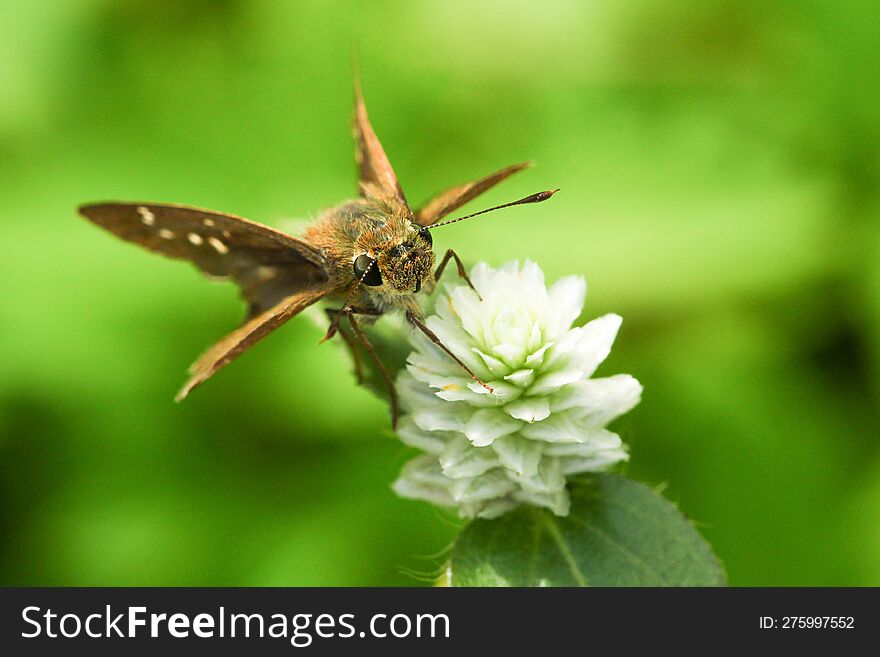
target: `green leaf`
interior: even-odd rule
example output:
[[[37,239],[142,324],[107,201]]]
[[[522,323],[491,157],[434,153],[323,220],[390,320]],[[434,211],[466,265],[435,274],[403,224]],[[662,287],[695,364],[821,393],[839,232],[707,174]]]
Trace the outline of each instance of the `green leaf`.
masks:
[[[650,488],[613,474],[597,474],[573,480],[570,488],[572,507],[569,517],[557,517],[545,510],[524,506],[497,519],[473,521],[461,534],[452,551],[449,574],[452,586],[722,586],[726,584],[723,568],[703,537],[676,507]]]

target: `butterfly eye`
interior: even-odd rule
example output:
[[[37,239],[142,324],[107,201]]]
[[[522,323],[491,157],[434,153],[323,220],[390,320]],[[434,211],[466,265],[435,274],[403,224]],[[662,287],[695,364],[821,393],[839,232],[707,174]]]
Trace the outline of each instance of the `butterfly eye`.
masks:
[[[353,261],[353,271],[357,279],[362,280],[363,284],[370,286],[379,286],[383,283],[377,262],[365,254],[361,254]],[[364,272],[367,272],[365,277]]]
[[[433,246],[433,240],[430,231],[426,228],[423,227],[419,229],[419,235],[429,246]]]

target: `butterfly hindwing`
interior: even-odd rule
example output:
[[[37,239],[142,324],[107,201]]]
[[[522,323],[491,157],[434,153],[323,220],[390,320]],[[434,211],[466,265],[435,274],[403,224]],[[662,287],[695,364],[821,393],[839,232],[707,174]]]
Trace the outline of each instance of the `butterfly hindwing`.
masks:
[[[284,299],[273,307],[249,319],[240,327],[209,348],[190,368],[190,378],[175,397],[179,401],[186,397],[192,389],[199,385],[260,340],[311,305],[318,301],[333,290],[332,286],[326,285],[303,290]]]
[[[313,288],[326,282],[326,264],[320,251],[308,243],[266,226],[233,215],[181,205],[146,203],[104,203],[81,206],[79,213],[121,238],[166,256],[190,261],[209,276],[231,278],[237,282],[249,307],[249,318],[266,311],[288,296],[301,290]]]

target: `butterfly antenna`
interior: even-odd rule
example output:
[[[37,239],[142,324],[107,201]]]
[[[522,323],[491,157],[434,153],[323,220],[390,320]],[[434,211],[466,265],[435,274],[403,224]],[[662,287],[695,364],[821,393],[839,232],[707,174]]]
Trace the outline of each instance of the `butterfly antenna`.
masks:
[[[424,227],[430,230],[442,226],[447,225],[468,219],[500,209],[518,205],[536,203],[545,201],[552,197],[560,189],[555,189],[539,192],[518,200],[493,207],[472,214]]]

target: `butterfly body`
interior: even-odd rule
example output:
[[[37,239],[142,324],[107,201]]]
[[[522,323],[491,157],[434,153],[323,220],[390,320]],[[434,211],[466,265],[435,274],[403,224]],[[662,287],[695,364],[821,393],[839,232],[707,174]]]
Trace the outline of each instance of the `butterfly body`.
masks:
[[[402,311],[411,325],[420,330],[480,384],[479,378],[424,325],[418,295],[431,292],[450,257],[455,260],[459,275],[470,283],[460,259],[450,248],[436,269],[430,228],[460,220],[438,223],[443,217],[529,164],[523,163],[509,166],[481,179],[447,189],[416,210],[411,209],[368,119],[359,88],[356,84],[354,122],[360,197],[328,209],[299,238],[235,215],[176,204],[111,202],[80,206],[80,214],[119,237],[167,257],[189,261],[209,277],[234,280],[248,306],[243,324],[207,350],[190,368],[190,377],[177,396],[178,400],[294,316],[322,299],[339,302],[340,308],[327,310],[332,321],[325,340],[337,334],[341,319],[346,316],[356,337],[375,361],[388,386],[394,424],[397,416],[396,394],[390,377],[360,327],[358,317],[372,319],[390,311]],[[547,191],[491,209],[547,200],[555,191]],[[340,333],[353,348],[351,335]]]
[[[434,284],[433,271],[435,260],[430,232],[414,223],[408,209],[398,205],[361,199],[344,203],[328,211],[306,230],[302,236],[305,241],[318,247],[331,265],[332,276],[336,284],[336,293],[332,296],[343,302],[347,299],[356,307],[369,308],[383,312],[398,310],[410,311],[422,315],[417,295],[423,290],[432,291]],[[363,284],[356,274],[355,260],[365,257],[375,262],[375,275],[367,276],[374,284]]]

